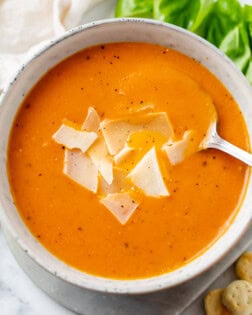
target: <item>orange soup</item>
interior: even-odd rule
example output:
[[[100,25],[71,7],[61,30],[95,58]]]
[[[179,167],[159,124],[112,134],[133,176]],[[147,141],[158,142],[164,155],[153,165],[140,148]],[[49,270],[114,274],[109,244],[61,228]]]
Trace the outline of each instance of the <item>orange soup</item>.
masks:
[[[230,142],[245,149],[249,149],[248,135],[242,115],[232,96],[218,80],[199,63],[171,49],[145,43],[113,43],[86,49],[65,60],[48,72],[34,87],[24,101],[15,119],[9,141],[8,162],[9,179],[15,203],[26,225],[39,242],[62,261],[84,272],[113,279],[134,279],[154,276],[166,273],[182,266],[201,254],[227,229],[240,208],[248,177],[248,167],[241,162],[217,150],[195,150],[207,132],[215,109],[218,116],[218,128],[221,135]],[[111,153],[113,172],[121,168],[129,175],[130,187],[123,190],[138,193],[136,208],[126,221],[121,222],[108,210],[106,202],[100,197],[99,192],[102,174],[98,172],[98,187],[90,191],[65,174],[63,170],[66,152],[72,150],[53,138],[64,122],[73,129],[83,134],[83,123],[90,107],[97,113],[103,124],[103,135],[105,135],[104,121],[123,121],[124,126],[138,119],[148,118],[148,125],[153,124],[148,117],[163,119],[166,114],[173,132],[171,138],[166,144],[168,149],[179,143],[191,132],[188,142],[193,150],[174,164],[169,159],[163,145],[165,141],[160,135],[156,138],[151,127],[146,131],[144,123],[140,124],[145,132],[128,134],[127,143],[133,142],[137,153],[126,162],[115,166],[114,156],[118,150]],[[161,174],[158,179],[162,189],[157,188],[155,173],[148,173],[149,162],[154,156],[156,161],[151,167]],[[111,131],[113,137],[123,129],[119,126]],[[144,174],[146,182],[141,178],[139,184],[140,169]],[[86,168],[88,175],[91,168]]]

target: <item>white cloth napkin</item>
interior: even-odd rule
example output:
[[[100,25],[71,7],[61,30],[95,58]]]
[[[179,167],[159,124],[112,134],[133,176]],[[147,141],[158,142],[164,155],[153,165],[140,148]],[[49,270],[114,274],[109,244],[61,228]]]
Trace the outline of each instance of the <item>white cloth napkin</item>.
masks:
[[[80,24],[82,20],[83,15],[95,5],[99,2],[107,0],[0,0],[0,93],[20,64],[22,60],[36,48],[38,44],[41,45],[47,40],[51,39],[63,33],[67,30]]]

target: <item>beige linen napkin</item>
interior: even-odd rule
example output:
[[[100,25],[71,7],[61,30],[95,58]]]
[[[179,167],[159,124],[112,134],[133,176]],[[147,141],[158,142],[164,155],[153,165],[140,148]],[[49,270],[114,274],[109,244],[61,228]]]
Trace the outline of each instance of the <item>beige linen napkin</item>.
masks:
[[[30,54],[37,49],[38,45],[43,45],[46,41],[55,37],[63,33],[67,30],[80,24],[84,14],[99,2],[107,0],[0,0],[0,93],[20,64]]]

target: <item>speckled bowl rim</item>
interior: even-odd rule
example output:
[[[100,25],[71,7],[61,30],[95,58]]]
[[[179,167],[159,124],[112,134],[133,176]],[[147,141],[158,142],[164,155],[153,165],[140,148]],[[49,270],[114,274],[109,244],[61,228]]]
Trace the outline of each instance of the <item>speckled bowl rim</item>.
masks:
[[[211,246],[199,256],[184,266],[172,272],[150,278],[133,280],[115,280],[94,276],[77,270],[65,264],[44,249],[34,238],[23,223],[27,232],[36,244],[38,251],[37,253],[32,249],[29,242],[21,238],[7,214],[5,198],[9,198],[13,204],[12,195],[4,196],[0,194],[0,203],[2,208],[0,212],[2,224],[4,228],[12,237],[23,251],[35,262],[46,271],[65,281],[74,285],[92,290],[104,292],[126,294],[140,294],[152,292],[172,287],[185,282],[197,276],[208,269],[221,259],[239,240],[250,225],[252,215],[252,211],[246,210],[242,212],[242,218],[239,212],[235,219],[223,235]],[[199,42],[215,55],[223,59],[223,63],[227,64],[239,78],[240,84],[252,94],[250,85],[245,78],[230,60],[221,52],[212,45],[203,39],[187,31],[176,26],[148,19],[128,18],[110,19],[94,22],[74,28],[58,38],[49,42],[42,48],[37,51],[19,70],[1,96],[0,102],[4,104],[5,100],[8,95],[12,90],[14,84],[21,75],[24,70],[32,63],[36,61],[46,51],[72,36],[90,29],[112,24],[116,26],[122,23],[132,23],[136,25],[140,23],[153,27],[168,28],[173,32],[183,34],[189,37],[194,41]],[[248,195],[252,196],[251,181],[250,177],[246,194],[241,209],[248,206],[252,200],[248,201]],[[0,178],[0,188],[7,184]],[[1,112],[2,114],[5,105],[2,106]],[[216,254],[209,255],[210,251]],[[44,257],[49,258],[46,262]],[[43,255],[37,254],[43,252]]]

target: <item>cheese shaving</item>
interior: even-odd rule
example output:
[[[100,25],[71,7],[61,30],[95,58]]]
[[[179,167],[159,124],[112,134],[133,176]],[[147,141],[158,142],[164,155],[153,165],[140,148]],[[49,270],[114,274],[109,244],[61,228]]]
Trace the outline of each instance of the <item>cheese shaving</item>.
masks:
[[[164,144],[162,148],[165,152],[172,166],[182,162],[184,159],[192,153],[191,146],[193,150],[193,148],[191,145],[191,143],[193,139],[193,131],[191,130],[187,130],[184,134],[182,139],[178,141],[174,142],[169,142],[165,144]]]
[[[94,142],[97,138],[97,134],[95,132],[91,132],[81,131],[71,127],[63,123],[60,127],[52,137],[56,142],[64,146],[69,149],[80,149],[83,153],[87,151],[88,149]]]
[[[102,136],[103,135],[101,135],[98,140],[94,143],[87,153],[90,157],[98,169],[103,178],[105,179],[108,184],[111,184],[113,180],[113,162],[112,158],[108,153],[106,145]]]
[[[138,206],[138,201],[133,198],[129,192],[125,192],[121,193],[117,193],[109,194],[104,198],[99,201],[115,216],[115,218],[123,225],[128,221]]]
[[[93,107],[89,107],[88,109],[88,113],[86,118],[83,124],[81,129],[87,131],[89,131],[98,132],[100,127],[100,118],[98,114],[94,108]]]
[[[115,167],[113,170],[113,180],[111,184],[108,184],[102,177],[100,180],[99,189],[99,193],[104,196],[105,195],[115,193],[117,193],[129,190],[131,187],[130,182],[129,184],[129,179],[127,179],[127,174],[126,170],[119,168]]]
[[[87,153],[94,163],[98,169],[101,175],[105,180],[109,184],[111,184],[113,180],[113,164],[112,157],[108,153],[106,145],[103,136],[99,130],[100,128],[100,120],[99,116],[96,111],[93,107],[89,107],[87,116],[83,124],[82,129],[89,131],[97,132],[99,137],[94,144],[90,148]]]
[[[143,191],[146,196],[156,197],[160,197],[169,196],[169,191],[168,191],[164,182],[160,168],[158,162],[155,147],[148,151],[135,167],[129,174],[128,176],[135,185]]]
[[[87,189],[95,193],[97,192],[98,182],[98,170],[90,158],[84,153],[79,150],[71,150],[65,149],[64,166],[63,173],[76,182]]]

